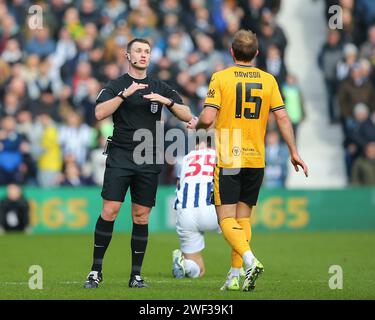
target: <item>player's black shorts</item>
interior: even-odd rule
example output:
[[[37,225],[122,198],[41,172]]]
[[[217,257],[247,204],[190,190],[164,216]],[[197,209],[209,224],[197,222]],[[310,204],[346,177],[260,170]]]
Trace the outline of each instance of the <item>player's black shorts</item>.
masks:
[[[240,201],[252,206],[256,205],[260,189],[264,175],[264,168],[250,168],[230,169],[215,167],[214,176],[214,181],[213,204],[218,205],[231,204],[235,204]]]
[[[132,153],[111,145],[106,163],[103,186],[101,194],[102,198],[106,200],[118,201],[123,202],[128,189],[130,188],[131,198],[132,202],[143,206],[152,207],[155,205],[155,201],[158,183],[158,176],[160,172],[160,167],[149,165],[136,165],[132,159]]]

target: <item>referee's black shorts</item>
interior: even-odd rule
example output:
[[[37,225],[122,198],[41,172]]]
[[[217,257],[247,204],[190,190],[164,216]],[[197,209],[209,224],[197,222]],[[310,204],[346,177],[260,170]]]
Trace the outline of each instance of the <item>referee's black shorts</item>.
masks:
[[[103,186],[101,194],[102,198],[106,200],[124,202],[127,191],[130,187],[131,201],[134,203],[148,207],[154,207],[158,183],[158,178],[160,171],[160,167],[149,165],[136,165],[132,159],[132,153],[111,145],[106,163]]]
[[[264,173],[264,168],[241,168],[231,169],[215,167],[214,176],[213,205],[237,204],[240,201],[252,206],[256,205],[261,185],[263,181]]]

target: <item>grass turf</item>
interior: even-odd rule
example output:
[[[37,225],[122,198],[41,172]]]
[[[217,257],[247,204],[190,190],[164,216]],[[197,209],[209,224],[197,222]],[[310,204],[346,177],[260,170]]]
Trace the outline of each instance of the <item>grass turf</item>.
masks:
[[[151,287],[147,289],[129,289],[127,285],[130,268],[130,234],[114,234],[104,262],[104,281],[98,290],[83,290],[83,283],[91,265],[92,243],[92,235],[5,235],[0,237],[0,299],[135,299],[140,300],[163,299],[169,300],[184,299],[232,300],[241,299],[375,299],[375,232],[316,232],[312,233],[258,233],[253,236],[253,250],[265,266],[265,272],[258,282],[254,292],[219,292],[230,265],[230,252],[228,244],[224,241],[221,235],[207,234],[204,256],[206,265],[206,276],[201,279],[186,279],[176,280],[171,277],[171,253],[178,245],[177,235],[170,233],[151,233],[143,268],[143,275]],[[30,290],[27,283],[32,275],[28,273],[30,265],[40,265],[43,269],[43,290]],[[331,276],[328,272],[330,265],[340,265],[343,270],[343,290],[331,290],[327,284]]]

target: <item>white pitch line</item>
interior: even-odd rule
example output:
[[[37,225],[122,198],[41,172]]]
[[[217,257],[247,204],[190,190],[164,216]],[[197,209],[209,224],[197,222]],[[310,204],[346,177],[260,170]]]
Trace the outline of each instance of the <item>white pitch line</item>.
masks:
[[[304,283],[325,283],[328,281],[324,280],[316,280],[298,279],[282,281],[283,280],[275,280],[263,279],[260,281],[264,282],[273,283],[291,282]],[[0,286],[13,285],[28,285],[28,282],[0,282]],[[62,281],[64,282],[59,282],[56,284],[69,285],[81,284],[84,282],[80,281]],[[172,279],[170,280],[148,280],[149,283],[155,283],[162,284],[167,283],[165,284],[170,284]],[[202,280],[199,282],[203,283],[210,284],[216,284],[221,281],[213,281]],[[183,284],[192,283],[196,281],[186,279],[185,281],[181,282],[181,284]],[[115,282],[115,280],[111,281],[108,281],[105,283],[110,284],[119,284],[119,282]],[[365,282],[370,283],[374,283],[375,281],[375,280],[365,280]],[[176,283],[178,283],[178,280],[176,280]]]
[[[0,282],[0,285],[26,285],[29,283],[27,282]]]

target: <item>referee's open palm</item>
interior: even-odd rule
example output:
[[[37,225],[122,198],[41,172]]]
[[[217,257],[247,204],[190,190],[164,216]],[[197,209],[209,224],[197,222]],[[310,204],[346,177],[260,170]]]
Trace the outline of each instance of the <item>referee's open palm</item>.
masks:
[[[149,86],[146,84],[140,83],[136,83],[134,80],[133,82],[126,90],[128,96],[132,95],[133,94],[138,90],[141,90],[146,88]]]

